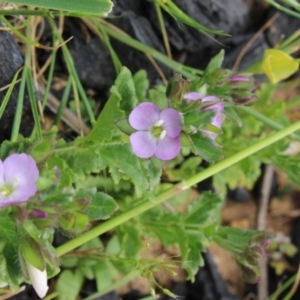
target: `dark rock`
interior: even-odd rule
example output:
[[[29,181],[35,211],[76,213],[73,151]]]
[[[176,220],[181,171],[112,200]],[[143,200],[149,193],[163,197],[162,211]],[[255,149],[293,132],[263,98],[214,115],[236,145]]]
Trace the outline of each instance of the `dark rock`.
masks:
[[[233,201],[239,203],[245,203],[249,201],[251,196],[250,195],[249,191],[244,188],[240,187],[239,187],[232,190],[228,189],[228,197]]]
[[[130,11],[125,11],[120,14],[118,18],[111,19],[110,22],[143,44],[155,49],[163,53],[165,52],[162,42],[160,41],[149,20]],[[115,39],[112,39],[111,42],[114,49],[118,55],[123,65],[127,67],[134,73],[142,69],[147,70],[147,74],[150,81],[152,85],[161,82],[160,78],[157,71],[145,54]],[[171,76],[171,71],[162,64],[157,62],[160,68],[167,78]]]
[[[17,71],[23,66],[23,59],[18,47],[14,39],[10,33],[6,31],[0,31],[0,55],[1,59],[0,70],[0,88],[1,88],[11,83],[12,80]],[[11,95],[5,111],[0,121],[0,141],[11,138],[10,137],[13,121],[18,99],[20,84],[21,83],[17,83],[14,88]],[[31,133],[32,127],[32,121],[22,118],[22,122],[21,126],[20,131],[23,135],[27,136]],[[30,103],[28,94],[25,88],[23,103],[24,106],[26,106]],[[0,91],[0,102],[2,102],[6,94],[7,89]],[[0,26],[4,26],[1,22]]]
[[[284,13],[279,13],[273,6],[268,12],[267,19],[271,19],[274,15],[274,14],[278,13],[279,15],[272,24],[265,32],[266,39],[270,47],[274,47],[275,46],[282,41],[282,40],[287,38],[298,30],[299,30],[300,26],[300,21],[299,19],[292,16]]]
[[[110,88],[115,79],[116,75],[111,57],[109,53],[99,38],[90,32],[88,36],[83,33],[80,28],[80,23],[74,19],[68,19],[66,22],[66,37],[75,36],[68,44],[69,49],[71,54],[80,80],[85,88],[91,88],[97,90],[105,90]]]

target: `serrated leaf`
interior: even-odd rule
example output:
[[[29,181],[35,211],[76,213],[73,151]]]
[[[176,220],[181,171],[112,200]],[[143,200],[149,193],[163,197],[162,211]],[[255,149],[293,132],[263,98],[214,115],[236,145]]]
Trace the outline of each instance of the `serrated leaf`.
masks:
[[[74,272],[70,270],[64,270],[60,275],[56,283],[56,290],[58,293],[58,299],[61,300],[72,300],[76,299],[79,294],[80,290],[84,280],[83,274],[82,274],[78,268]]]
[[[40,140],[40,141],[33,145],[30,150],[28,154],[32,156],[37,163],[44,161],[47,157],[49,157],[53,149],[53,147],[52,143],[48,140]]]
[[[139,102],[135,93],[135,87],[133,79],[130,70],[125,67],[123,67],[116,80],[114,84],[117,88],[118,92],[120,95],[122,100],[120,104],[120,108],[124,111],[127,117]]]
[[[192,142],[193,150],[196,155],[198,155],[209,162],[213,162],[220,159],[222,157],[222,153],[219,148],[213,140],[208,137],[207,137],[200,133],[189,135]]]
[[[136,94],[139,104],[140,103],[145,101],[147,92],[149,87],[149,81],[147,77],[147,74],[145,70],[141,70],[139,71],[133,75],[133,80],[135,88]]]
[[[128,144],[114,143],[111,144],[107,144],[102,146],[99,150],[101,158],[103,159],[109,168],[114,180],[119,180],[124,177],[128,178],[132,181],[135,186],[136,193],[139,198],[149,187],[149,184],[146,177],[143,172],[140,161],[132,152]]]
[[[71,169],[80,175],[93,173],[97,173],[106,167],[105,163],[99,154],[99,149],[100,145],[92,142],[82,143],[77,146],[75,146],[71,149],[64,149],[58,153],[60,157],[64,160]]]
[[[162,167],[158,168],[153,164],[152,160],[146,160],[142,163],[146,170],[149,180],[150,188],[149,186],[150,191],[153,191],[153,189],[160,181],[161,176],[162,172]]]
[[[12,290],[15,291],[19,288],[19,284],[22,280],[22,276],[20,266],[18,260],[16,259],[18,256],[18,235],[16,226],[14,222],[9,218],[7,209],[0,211],[1,222],[0,223],[0,239],[4,246],[2,252],[5,259],[6,270],[6,274],[1,274],[0,277],[6,282],[7,282]]]
[[[92,200],[90,204],[84,209],[84,213],[86,213],[89,217],[91,221],[98,220],[104,220],[109,218],[118,208],[118,206],[115,201],[112,197],[104,193],[100,192],[98,192],[92,196]]]
[[[200,196],[192,201],[192,203],[188,205],[188,211],[185,216],[183,220],[185,225],[186,224],[191,224],[203,226],[204,225],[212,218],[216,218],[216,210],[220,207],[223,202],[223,200],[219,195],[211,193],[212,192],[207,192],[205,193],[204,193]]]
[[[204,243],[207,243],[206,239],[203,234],[198,231],[178,231],[178,237],[181,254],[182,263],[182,267],[188,272],[188,280],[194,281],[194,276],[198,271],[199,267],[204,265],[204,261],[201,252],[205,251]]]

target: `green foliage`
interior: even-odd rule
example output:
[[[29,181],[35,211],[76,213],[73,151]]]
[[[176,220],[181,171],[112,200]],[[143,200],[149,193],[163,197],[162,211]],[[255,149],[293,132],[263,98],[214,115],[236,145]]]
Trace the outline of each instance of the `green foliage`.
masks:
[[[177,245],[180,249],[181,253],[182,266],[187,270],[189,279],[193,279],[199,267],[203,265],[203,259],[201,253],[205,251],[205,247],[209,241],[205,233],[210,232],[205,230],[206,227],[216,222],[217,215],[216,213],[219,209],[223,201],[220,196],[207,192],[193,200],[191,204],[188,205],[188,212],[184,215],[177,213],[166,213],[157,208],[144,214],[141,219],[142,224],[147,228],[151,229],[160,239],[165,246]]]
[[[139,103],[143,102],[145,101],[149,86],[149,81],[147,77],[147,72],[146,74],[145,70],[141,70],[139,71],[133,75],[133,80],[137,98]]]
[[[79,13],[81,14],[102,16],[106,15],[111,11],[113,4],[110,0],[85,0],[84,3],[79,0],[71,0],[67,2],[57,0],[53,0],[50,2],[46,2],[42,0],[15,0],[6,2],[13,3],[23,5],[33,6],[62,11]]]
[[[116,211],[118,207],[116,203],[113,198],[106,194],[99,192],[92,195],[92,200],[88,206],[84,209],[84,211],[89,217],[91,221],[98,220],[103,220],[107,219]]]
[[[193,151],[195,154],[200,156],[209,162],[215,162],[215,161],[220,159],[222,155],[221,151],[213,140],[203,134],[199,133],[195,134],[190,135],[190,137],[192,144]]]
[[[76,298],[79,294],[84,280],[84,277],[81,271],[77,269],[76,271],[66,270],[62,271],[56,283],[56,290],[58,293],[58,299],[61,300],[72,300]]]
[[[0,263],[0,267],[2,271],[0,277],[1,281],[7,282],[12,290],[15,291],[19,288],[19,284],[22,280],[22,276],[19,264],[16,258],[18,255],[18,243],[19,245],[17,229],[15,224],[12,219],[8,215],[8,209],[0,210],[1,221],[0,226],[1,250]]]

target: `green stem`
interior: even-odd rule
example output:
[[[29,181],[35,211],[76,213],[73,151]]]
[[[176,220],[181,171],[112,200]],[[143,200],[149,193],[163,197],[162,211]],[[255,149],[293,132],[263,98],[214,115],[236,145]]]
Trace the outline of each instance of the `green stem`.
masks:
[[[156,202],[151,202],[150,200],[146,200],[125,212],[93,228],[89,231],[74,239],[62,245],[56,249],[57,256],[61,256],[84,244],[94,238],[104,233],[109,231],[123,223],[139,215],[185,190],[204,180],[249,156],[267,147],[283,138],[300,129],[300,120],[286,128],[267,137],[253,145],[221,161],[199,173],[193,176],[189,179],[185,181],[175,185],[171,188],[163,192],[157,196]]]
[[[287,288],[293,284],[296,278],[297,274],[294,275],[281,285],[273,294],[269,296],[267,300],[276,300],[280,294],[286,290]]]
[[[242,106],[234,106],[238,109],[252,116],[263,123],[276,130],[280,130],[284,128],[284,126],[276,122],[264,115],[254,109],[250,107]],[[300,136],[295,134],[291,134],[291,136],[300,142]]]

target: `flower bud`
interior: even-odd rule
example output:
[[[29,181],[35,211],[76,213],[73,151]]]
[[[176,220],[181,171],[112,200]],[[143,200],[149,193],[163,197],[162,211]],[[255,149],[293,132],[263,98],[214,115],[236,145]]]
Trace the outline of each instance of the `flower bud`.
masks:
[[[28,275],[33,286],[37,294],[40,298],[44,298],[48,290],[47,279],[47,273],[45,268],[43,271],[41,271],[36,268],[27,261],[25,260],[26,265],[27,269]]]

